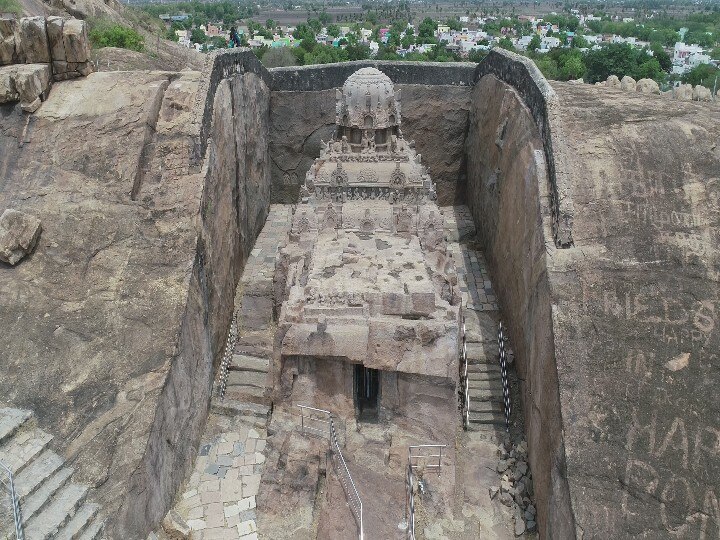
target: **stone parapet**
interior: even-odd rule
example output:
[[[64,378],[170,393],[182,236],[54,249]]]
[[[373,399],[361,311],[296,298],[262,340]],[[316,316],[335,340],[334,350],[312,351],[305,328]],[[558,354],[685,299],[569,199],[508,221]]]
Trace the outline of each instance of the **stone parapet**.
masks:
[[[475,64],[464,62],[445,63],[425,62],[363,61],[353,61],[339,64],[315,65],[296,67],[273,68],[269,71],[272,78],[272,91],[320,91],[340,87],[351,74],[364,67],[373,67],[388,75],[395,85],[406,84],[472,86],[474,82]]]
[[[573,245],[572,228],[573,210],[566,177],[569,172],[562,169],[558,170],[553,155],[553,148],[556,137],[551,130],[551,124],[557,124],[553,119],[553,112],[557,107],[557,98],[554,91],[532,60],[496,47],[488,55],[476,68],[475,83],[487,75],[492,75],[515,88],[521,98],[530,111],[542,137],[548,172],[553,220],[553,235],[556,246],[560,248],[568,248]]]

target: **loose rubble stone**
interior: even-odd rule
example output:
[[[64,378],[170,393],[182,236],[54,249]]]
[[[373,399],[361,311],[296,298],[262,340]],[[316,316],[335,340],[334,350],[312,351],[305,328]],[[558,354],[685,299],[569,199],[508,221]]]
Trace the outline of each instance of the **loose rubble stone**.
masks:
[[[40,220],[28,214],[11,209],[6,209],[0,217],[0,260],[11,265],[16,265],[20,260],[33,251],[41,233],[42,228]]]
[[[191,529],[187,522],[174,510],[170,510],[164,519],[162,524],[162,528],[168,536],[169,540],[190,540],[192,537]]]
[[[63,33],[64,19],[61,17],[54,16],[48,18],[46,23],[49,45],[53,62],[66,60],[65,49],[63,38]]]
[[[0,68],[0,104],[17,101],[19,99],[19,95],[16,89],[15,82],[15,76],[16,70],[11,66]]]

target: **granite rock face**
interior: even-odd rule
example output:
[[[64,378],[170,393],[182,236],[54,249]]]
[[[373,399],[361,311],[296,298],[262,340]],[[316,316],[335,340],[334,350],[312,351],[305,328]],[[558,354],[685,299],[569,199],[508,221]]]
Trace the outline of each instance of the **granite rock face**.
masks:
[[[0,217],[0,261],[7,263],[14,266],[22,259],[33,251],[40,236],[42,228],[40,220],[30,215],[11,209],[6,209]]]
[[[481,233],[514,346],[523,386],[526,428],[538,504],[538,529],[543,538],[619,537],[708,538],[720,532],[719,492],[720,432],[718,402],[714,393],[720,336],[717,330],[719,220],[718,191],[720,108],[710,105],[681,104],[634,92],[620,95],[595,86],[553,83],[556,94],[547,96],[548,122],[552,130],[555,173],[569,181],[564,196],[573,200],[572,247],[557,250],[550,239],[552,206],[541,145],[520,91],[486,77],[475,87],[480,97],[473,111],[469,135],[468,196]],[[624,123],[629,114],[635,122]]]
[[[0,400],[35,410],[41,426],[54,434],[59,450],[73,461],[77,479],[93,485],[93,495],[110,517],[106,531],[113,538],[143,538],[166,514],[190,464],[207,416],[214,363],[224,342],[232,308],[232,297],[222,293],[234,289],[243,258],[240,237],[251,246],[254,231],[245,231],[246,203],[262,218],[270,190],[267,164],[268,88],[238,75],[239,92],[247,97],[235,117],[218,109],[216,127],[255,134],[257,145],[247,167],[230,182],[216,162],[222,153],[224,162],[236,167],[234,138],[213,135],[218,142],[205,168],[189,170],[195,97],[202,77],[197,71],[171,77],[166,73],[129,73],[100,73],[58,85],[25,131],[25,119],[9,106],[2,106],[3,128],[0,138],[0,206],[43,217],[43,232],[34,255],[13,268],[0,265],[0,319],[9,348],[0,350],[3,373],[17,374],[0,378]]]
[[[18,94],[21,106],[26,112],[34,112],[40,107],[42,100],[47,97],[51,83],[51,73],[49,65],[45,64],[21,64],[6,68],[14,71],[14,84]]]

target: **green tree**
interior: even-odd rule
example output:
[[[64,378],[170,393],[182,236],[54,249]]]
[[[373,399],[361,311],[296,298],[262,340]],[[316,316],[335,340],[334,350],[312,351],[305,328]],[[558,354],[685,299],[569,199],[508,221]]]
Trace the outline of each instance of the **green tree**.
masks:
[[[419,44],[433,43],[437,43],[435,36],[435,32],[437,29],[437,24],[432,18],[426,17],[420,24],[418,28],[418,36],[416,42]]]
[[[650,57],[647,60],[639,64],[632,75],[636,80],[646,78],[655,80],[659,82],[664,79],[664,73],[658,60],[654,57]]]
[[[637,59],[637,52],[628,44],[625,43],[621,44],[610,44],[597,50],[592,50],[587,53],[585,59],[585,63],[587,70],[587,81],[593,83],[606,80],[611,75],[615,75],[621,78],[626,75],[632,74],[638,64]]]
[[[720,70],[717,68],[709,64],[700,64],[682,76],[683,82],[694,85],[703,85],[712,90],[717,76],[718,79],[718,88],[720,88]]]
[[[345,49],[349,61],[358,60],[364,60],[370,58],[371,51],[369,45],[359,44],[349,44]]]
[[[498,45],[499,47],[510,51],[514,51],[515,50],[512,42],[508,37],[503,37],[503,38],[499,40]]]
[[[539,35],[535,33],[532,37],[527,48],[528,51],[532,51],[533,52],[540,48],[541,46],[541,40]]]
[[[581,57],[577,56],[569,56],[560,69],[560,75],[563,80],[572,80],[581,79],[585,73],[586,68]]]
[[[460,31],[461,29],[461,25],[460,21],[456,18],[452,17],[454,18],[450,18],[445,21],[445,25],[448,26],[451,30]]]
[[[649,47],[653,54],[653,57],[658,61],[660,66],[663,71],[669,72],[672,66],[672,60],[668,54],[660,44],[656,42],[657,43],[651,43],[650,47]]]
[[[543,55],[533,60],[539,69],[546,79],[553,80],[558,80],[560,75],[557,63],[551,56]]]
[[[488,55],[488,51],[483,49],[474,49],[469,52],[468,57],[468,61],[478,63],[481,61]]]
[[[173,27],[169,27],[171,28],[168,28],[165,35],[165,39],[177,42],[179,39],[178,35],[175,33],[175,29]]]
[[[589,44],[586,39],[582,35],[576,34],[573,39],[572,42],[572,47],[580,49],[589,48]]]
[[[328,35],[335,38],[340,36],[340,27],[335,24],[331,24],[327,26],[327,31]]]
[[[286,47],[275,47],[270,49],[262,56],[262,62],[265,67],[269,68],[291,66],[297,65],[298,61],[296,57],[290,49]]]
[[[274,29],[276,25],[276,22],[272,19],[267,19],[266,22],[266,28],[270,30]]]
[[[192,30],[190,38],[191,42],[195,43],[204,44],[207,40],[207,36],[200,28],[196,28]]]
[[[92,43],[95,48],[111,47],[123,48],[131,50],[140,51],[144,51],[144,41],[142,36],[133,29],[119,24],[109,23],[103,21],[90,31],[89,37]]]

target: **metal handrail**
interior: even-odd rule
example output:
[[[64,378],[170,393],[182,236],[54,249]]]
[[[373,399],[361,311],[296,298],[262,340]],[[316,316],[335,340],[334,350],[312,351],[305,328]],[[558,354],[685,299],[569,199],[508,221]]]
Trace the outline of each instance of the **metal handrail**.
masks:
[[[233,313],[224,352],[219,371],[219,382],[218,393],[221,401],[224,400],[224,396],[226,391],[229,365],[233,355],[238,335],[237,326],[237,317],[235,313]]]
[[[406,517],[407,535],[409,540],[415,540],[415,520],[414,485],[413,468],[409,458],[406,475]]]
[[[501,372],[503,393],[504,408],[506,431],[509,432],[511,409],[511,405],[509,389],[509,383],[507,369],[507,361],[505,347],[505,343],[506,339],[504,333],[502,321],[501,323],[500,321],[498,329],[498,337],[499,359],[501,368]]]
[[[466,431],[469,427],[470,399],[469,390],[468,369],[467,348],[465,319],[463,315],[462,320],[462,341],[460,363],[461,372],[460,377],[460,383],[462,388],[461,403],[461,407],[463,427]]]
[[[13,510],[13,514],[15,525],[16,540],[24,540],[24,535],[22,527],[22,517],[19,499],[15,490],[13,474],[10,468],[0,461],[0,468],[7,474],[9,483],[7,484],[0,478],[0,483],[2,483],[8,491],[10,496]]]
[[[339,465],[336,467],[348,504],[355,519],[359,530],[359,540],[364,540],[363,506],[361,498],[348,468],[340,447],[334,420],[334,415],[329,411],[304,405],[297,405],[301,410],[301,431],[322,436],[327,435],[329,440],[329,449],[332,455],[337,456]],[[328,426],[321,429],[307,423],[316,422]],[[314,412],[325,416],[325,418],[319,418]]]
[[[433,463],[425,463],[425,470],[437,470],[438,476],[440,475],[441,471],[443,453],[443,449],[448,445],[442,444],[427,444],[425,445],[415,445],[409,446],[408,459],[410,465],[413,470],[419,467],[418,463],[413,463],[413,459],[417,460],[422,459],[427,460],[432,459]],[[420,453],[413,455],[413,450],[419,450],[421,449],[437,449],[438,453],[434,454]],[[435,457],[438,460],[435,462]]]

